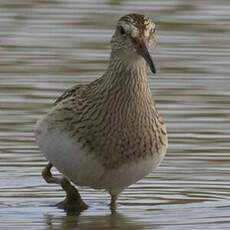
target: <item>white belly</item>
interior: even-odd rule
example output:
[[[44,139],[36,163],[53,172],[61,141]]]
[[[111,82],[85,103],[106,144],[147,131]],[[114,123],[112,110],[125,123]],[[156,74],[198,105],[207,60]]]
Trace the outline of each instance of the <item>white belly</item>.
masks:
[[[109,191],[115,190],[119,191],[141,179],[157,167],[163,157],[163,154],[147,159],[136,162],[127,163],[122,165],[118,168],[109,170],[109,169],[104,168],[100,161],[91,153],[89,153],[87,149],[82,147],[80,143],[77,142],[66,133],[57,129],[47,130],[47,120],[42,120],[37,123],[35,131],[38,145],[46,158],[62,173],[77,185],[82,186],[88,186],[94,188],[105,189]]]

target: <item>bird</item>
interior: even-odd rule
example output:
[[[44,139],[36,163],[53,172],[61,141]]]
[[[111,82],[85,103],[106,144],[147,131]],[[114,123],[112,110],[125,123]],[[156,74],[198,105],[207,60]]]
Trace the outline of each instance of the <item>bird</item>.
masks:
[[[138,181],[156,169],[165,155],[168,147],[168,141],[166,127],[162,118],[158,112],[150,89],[148,76],[149,68],[153,74],[157,72],[149,50],[156,46],[156,25],[150,18],[138,13],[132,13],[122,16],[118,21],[111,42],[111,53],[107,69],[103,75],[95,80],[85,84],[78,84],[67,90],[54,102],[53,106],[44,117],[38,120],[35,126],[35,137],[38,145],[48,162],[41,174],[47,183],[59,184],[66,193],[66,198],[57,206],[66,210],[75,208],[81,211],[89,207],[83,200],[77,188],[83,186],[107,191],[110,195],[110,210],[116,210],[117,199],[124,189]],[[53,166],[64,176],[60,178],[53,175],[51,171]]]

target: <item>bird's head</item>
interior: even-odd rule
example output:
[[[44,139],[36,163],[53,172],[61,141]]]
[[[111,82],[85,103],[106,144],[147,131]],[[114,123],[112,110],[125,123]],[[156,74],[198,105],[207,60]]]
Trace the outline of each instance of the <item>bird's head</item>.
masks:
[[[155,24],[148,18],[142,15],[138,14],[130,14],[124,16],[119,19],[116,29],[111,41],[112,47],[112,52],[116,53],[116,55],[124,62],[143,59],[147,62],[152,72],[154,73],[156,72],[154,64],[152,59],[149,53],[149,49],[155,46]]]

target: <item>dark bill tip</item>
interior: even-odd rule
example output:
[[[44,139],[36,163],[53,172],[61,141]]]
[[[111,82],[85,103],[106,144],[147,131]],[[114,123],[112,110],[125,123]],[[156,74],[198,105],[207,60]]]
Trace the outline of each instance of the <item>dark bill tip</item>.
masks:
[[[144,57],[144,58],[148,64],[152,73],[155,74],[156,74],[156,69],[153,61],[149,53],[148,52],[148,57],[147,55],[145,56]]]
[[[144,47],[142,47],[143,51],[143,55],[142,55],[145,60],[148,64],[152,73],[154,74],[156,73],[156,69],[153,61],[151,55],[150,55],[148,50],[144,44]]]
[[[144,42],[140,42],[139,45],[138,50],[139,54],[143,57],[148,64],[152,73],[154,74],[156,73],[156,69],[153,61],[151,55],[150,55],[148,50]]]

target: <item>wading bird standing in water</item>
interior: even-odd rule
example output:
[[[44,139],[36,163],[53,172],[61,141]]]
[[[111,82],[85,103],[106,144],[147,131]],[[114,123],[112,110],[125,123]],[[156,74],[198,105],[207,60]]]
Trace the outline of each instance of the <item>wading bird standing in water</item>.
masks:
[[[67,91],[57,99],[53,107],[46,116],[37,122],[35,132],[38,145],[49,163],[41,173],[46,182],[60,184],[66,193],[66,199],[58,205],[66,209],[77,209],[82,210],[87,208],[78,191],[70,182],[78,186],[86,186],[96,189],[105,189],[111,195],[111,209],[115,210],[117,197],[125,188],[141,179],[157,167],[165,155],[167,147],[167,136],[166,129],[162,120],[158,113],[153,100],[148,82],[147,73],[148,65],[153,73],[155,73],[155,67],[148,50],[155,45],[155,24],[147,17],[137,14],[130,14],[120,18],[111,41],[111,55],[108,68],[100,78],[88,84],[77,85]],[[54,177],[50,171],[54,165],[64,176],[63,178]]]

